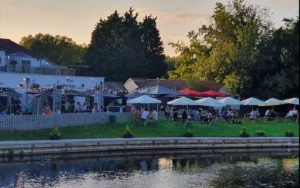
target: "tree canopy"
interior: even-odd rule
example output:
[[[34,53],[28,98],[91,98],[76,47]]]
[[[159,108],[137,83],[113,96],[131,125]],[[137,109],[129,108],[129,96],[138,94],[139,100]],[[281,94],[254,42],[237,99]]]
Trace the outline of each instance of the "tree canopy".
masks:
[[[88,47],[85,57],[87,64],[93,67],[99,75],[105,76],[107,80],[112,80],[123,81],[131,77],[145,77],[152,78],[159,77],[165,74],[166,70],[166,66],[164,63],[163,45],[159,35],[159,31],[156,27],[156,19],[151,16],[146,16],[141,23],[137,21],[138,13],[135,13],[133,9],[131,8],[122,16],[116,11],[105,19],[101,19],[96,25],[94,30],[92,33],[91,43]]]
[[[274,97],[285,96],[292,93],[296,94],[294,89],[298,89],[298,79],[299,75],[296,70],[299,70],[298,57],[298,47],[299,21],[291,20],[289,24],[276,30],[272,28],[272,24],[268,19],[268,10],[259,7],[247,4],[244,0],[233,0],[226,5],[217,2],[209,25],[204,25],[196,31],[192,31],[187,35],[191,44],[187,45],[178,42],[171,44],[179,54],[175,61],[175,70],[168,72],[170,79],[187,79],[214,80],[220,83],[224,83],[225,87],[231,92],[246,96]]]
[[[72,39],[65,36],[58,36],[60,35],[53,36],[49,34],[43,34],[39,33],[34,36],[30,35],[21,38],[20,44],[26,48],[31,50],[38,54],[40,57],[49,59],[50,60],[59,65],[79,65],[84,63],[83,55],[84,55],[86,48],[84,45],[79,45],[75,43]]]

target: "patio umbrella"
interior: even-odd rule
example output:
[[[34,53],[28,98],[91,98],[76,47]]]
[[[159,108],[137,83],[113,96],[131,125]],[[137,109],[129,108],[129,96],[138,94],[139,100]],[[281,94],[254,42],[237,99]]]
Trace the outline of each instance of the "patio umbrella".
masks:
[[[189,105],[198,105],[196,102],[186,97],[180,97],[180,98],[167,102],[168,105],[180,105],[184,106]]]
[[[299,105],[299,98],[291,98],[283,100],[285,103],[296,105]]]
[[[206,90],[208,91],[201,92],[201,96],[206,97],[225,97],[230,96],[230,94],[217,91],[211,90]]]
[[[252,106],[252,110],[253,110],[253,106],[256,106],[264,104],[264,101],[258,99],[253,97],[249,97],[251,98],[246,99],[240,102],[242,102],[242,105]]]
[[[203,106],[216,107],[225,106],[222,104],[217,100],[210,97],[205,97],[207,98],[203,98],[195,101],[197,104]]]
[[[150,97],[146,95],[142,95],[142,96],[132,99],[126,102],[129,104],[156,104],[161,103],[161,101],[157,99]]]
[[[132,99],[126,102],[129,104],[148,104],[148,108],[149,110],[149,105],[152,104],[157,104],[157,112],[158,110],[158,104],[159,104],[162,102],[159,100],[146,95],[142,95],[142,96]]]
[[[199,91],[189,89],[185,88],[187,89],[183,89],[178,92],[185,94],[184,95],[193,97],[197,97],[201,96],[201,92]]]
[[[226,106],[227,105],[242,105],[241,101],[238,100],[231,97],[227,97],[217,100],[222,104]]]
[[[242,105],[252,105],[253,106],[260,105],[264,104],[264,101],[258,99],[253,97],[249,97],[251,98],[246,99],[240,102],[242,102]]]
[[[283,101],[278,99],[272,98],[271,98],[267,100],[262,104],[258,106],[273,106],[286,104],[287,103]]]

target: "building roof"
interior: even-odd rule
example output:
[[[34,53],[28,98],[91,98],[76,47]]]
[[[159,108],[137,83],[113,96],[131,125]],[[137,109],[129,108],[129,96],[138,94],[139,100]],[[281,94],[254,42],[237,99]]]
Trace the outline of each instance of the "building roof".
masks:
[[[106,91],[110,92],[114,91],[122,93],[126,93],[127,91],[127,90],[124,86],[122,82],[113,82],[105,81],[104,88]]]
[[[6,39],[0,38],[0,49],[1,51],[5,51],[6,54],[10,54],[23,52],[25,54],[33,57],[37,57],[38,55],[33,52],[34,51],[29,50],[18,44],[14,42],[9,39]]]
[[[183,80],[173,80],[159,79],[155,79],[137,78],[129,78],[133,80],[140,90],[141,89],[146,87],[150,87],[154,86],[159,85],[172,89],[177,90],[177,91],[185,88],[190,88],[191,81]],[[194,85],[200,86],[198,87],[202,89],[196,89],[202,91],[209,90],[209,89],[218,91],[219,90],[225,85],[214,82],[216,81],[211,81],[194,80],[192,83]]]

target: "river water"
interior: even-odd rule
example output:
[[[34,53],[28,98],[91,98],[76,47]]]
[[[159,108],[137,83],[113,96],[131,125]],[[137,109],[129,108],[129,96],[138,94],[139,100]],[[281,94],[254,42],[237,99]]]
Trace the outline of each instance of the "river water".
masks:
[[[213,187],[217,188],[254,187],[299,187],[299,161],[298,150],[294,151],[289,149],[277,149],[276,151],[272,150],[261,150],[257,151],[249,150],[194,150],[150,151],[125,152],[103,153],[93,153],[66,155],[30,156],[25,156],[10,158],[0,158],[0,187],[10,188],[11,187],[37,187],[88,188],[98,187],[103,188],[199,188]]]

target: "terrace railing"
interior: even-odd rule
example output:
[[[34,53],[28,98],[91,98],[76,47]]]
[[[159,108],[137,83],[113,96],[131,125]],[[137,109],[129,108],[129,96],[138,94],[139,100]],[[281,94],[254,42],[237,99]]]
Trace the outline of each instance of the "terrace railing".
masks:
[[[29,73],[38,74],[57,75],[61,75],[72,76],[76,74],[76,69],[72,68],[60,67],[51,68],[39,67],[18,66],[8,65],[4,65],[6,66],[0,66],[0,72],[5,72],[24,73]]]
[[[49,128],[58,127],[68,127],[85,125],[98,124],[104,124],[113,120],[115,121],[110,123],[121,123],[130,122],[132,117],[130,113],[98,112],[100,113],[72,113],[54,114],[49,116],[41,115],[0,115],[0,131],[4,131],[27,130],[33,130]]]

